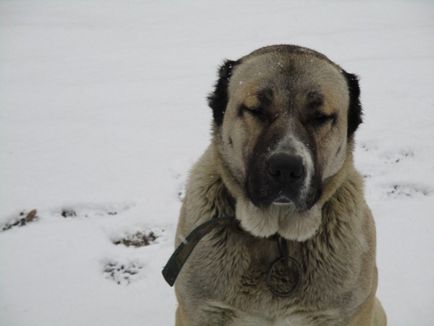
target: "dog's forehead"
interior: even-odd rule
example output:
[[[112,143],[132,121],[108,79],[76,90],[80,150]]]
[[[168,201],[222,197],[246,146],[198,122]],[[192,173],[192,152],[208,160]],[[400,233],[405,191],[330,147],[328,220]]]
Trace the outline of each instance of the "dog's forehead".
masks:
[[[251,95],[259,90],[268,88],[277,91],[307,92],[314,90],[330,95],[338,106],[346,106],[348,102],[348,87],[344,76],[340,68],[336,65],[324,58],[308,53],[289,53],[272,52],[252,56],[248,56],[241,60],[241,63],[235,67],[229,85],[229,92],[230,96],[241,97]]]

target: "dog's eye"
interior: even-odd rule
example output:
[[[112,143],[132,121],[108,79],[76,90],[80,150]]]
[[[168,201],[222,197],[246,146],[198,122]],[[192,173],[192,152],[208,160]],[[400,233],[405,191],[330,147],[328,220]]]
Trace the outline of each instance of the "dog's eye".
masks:
[[[266,114],[265,114],[263,109],[261,108],[253,108],[255,109],[249,108],[243,105],[240,109],[242,113],[247,113],[254,117],[263,121],[264,120],[266,120]]]
[[[318,112],[311,118],[311,123],[315,126],[320,126],[324,125],[329,122],[331,122],[334,124],[336,121],[336,114],[326,114]]]

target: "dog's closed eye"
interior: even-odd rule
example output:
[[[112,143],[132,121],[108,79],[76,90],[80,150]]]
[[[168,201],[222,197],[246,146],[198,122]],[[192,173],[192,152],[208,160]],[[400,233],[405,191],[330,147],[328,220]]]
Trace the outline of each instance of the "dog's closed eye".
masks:
[[[316,112],[310,117],[309,122],[309,123],[315,127],[320,127],[330,122],[334,125],[337,119],[337,114],[335,113],[328,114],[320,112]]]
[[[245,113],[246,113],[262,121],[265,121],[267,118],[266,113],[264,108],[260,107],[247,107],[245,104],[241,105],[239,110],[240,114],[241,115]]]

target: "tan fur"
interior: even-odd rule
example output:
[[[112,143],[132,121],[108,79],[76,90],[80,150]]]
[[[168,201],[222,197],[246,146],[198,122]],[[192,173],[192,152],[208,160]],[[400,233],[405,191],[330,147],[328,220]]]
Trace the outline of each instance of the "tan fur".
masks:
[[[258,208],[249,202],[243,189],[246,170],[246,160],[262,128],[249,118],[241,119],[236,117],[236,108],[240,101],[247,101],[248,106],[256,106],[256,100],[253,95],[262,82],[284,83],[268,68],[271,62],[284,62],[290,59],[276,51],[257,52],[246,57],[232,77],[229,88],[229,101],[222,128],[215,132],[212,143],[192,169],[179,220],[176,238],[176,246],[197,226],[215,216],[234,216],[241,221],[241,229],[230,227],[215,230],[202,239],[183,268],[175,285],[179,305],[176,314],[176,326],[259,325],[325,325],[386,326],[386,318],[380,303],[375,296],[377,285],[377,273],[375,261],[375,227],[371,213],[364,199],[362,179],[352,165],[352,140],[346,141],[346,119],[340,119],[336,128],[316,135],[323,178],[323,192],[319,200],[310,210],[301,212],[289,207],[272,206],[268,208]],[[301,50],[289,58],[308,68],[298,83],[294,93],[313,82],[318,83],[327,94],[325,106],[327,110],[343,110],[348,104],[348,95],[338,67],[316,53]],[[290,298],[275,297],[269,290],[264,280],[268,265],[278,257],[275,242],[267,237],[277,232],[288,240],[288,253],[303,265],[302,288]],[[333,156],[338,146],[344,146],[342,155]],[[275,100],[284,100],[287,95],[279,93]],[[226,144],[229,137],[234,141],[231,147]],[[259,79],[250,80],[252,75],[258,75]],[[275,70],[281,69],[281,65],[276,65]],[[285,113],[276,111],[279,116]]]

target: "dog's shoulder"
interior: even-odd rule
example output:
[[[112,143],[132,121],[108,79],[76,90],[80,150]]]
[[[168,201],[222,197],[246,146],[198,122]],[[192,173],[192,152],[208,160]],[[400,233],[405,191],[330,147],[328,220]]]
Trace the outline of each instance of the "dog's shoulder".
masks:
[[[229,217],[234,216],[234,200],[227,190],[219,173],[217,163],[214,154],[214,150],[211,144],[191,169],[186,187],[186,193],[181,210],[178,225],[176,245],[178,245],[181,239],[193,230],[196,226],[207,221],[214,217]]]

